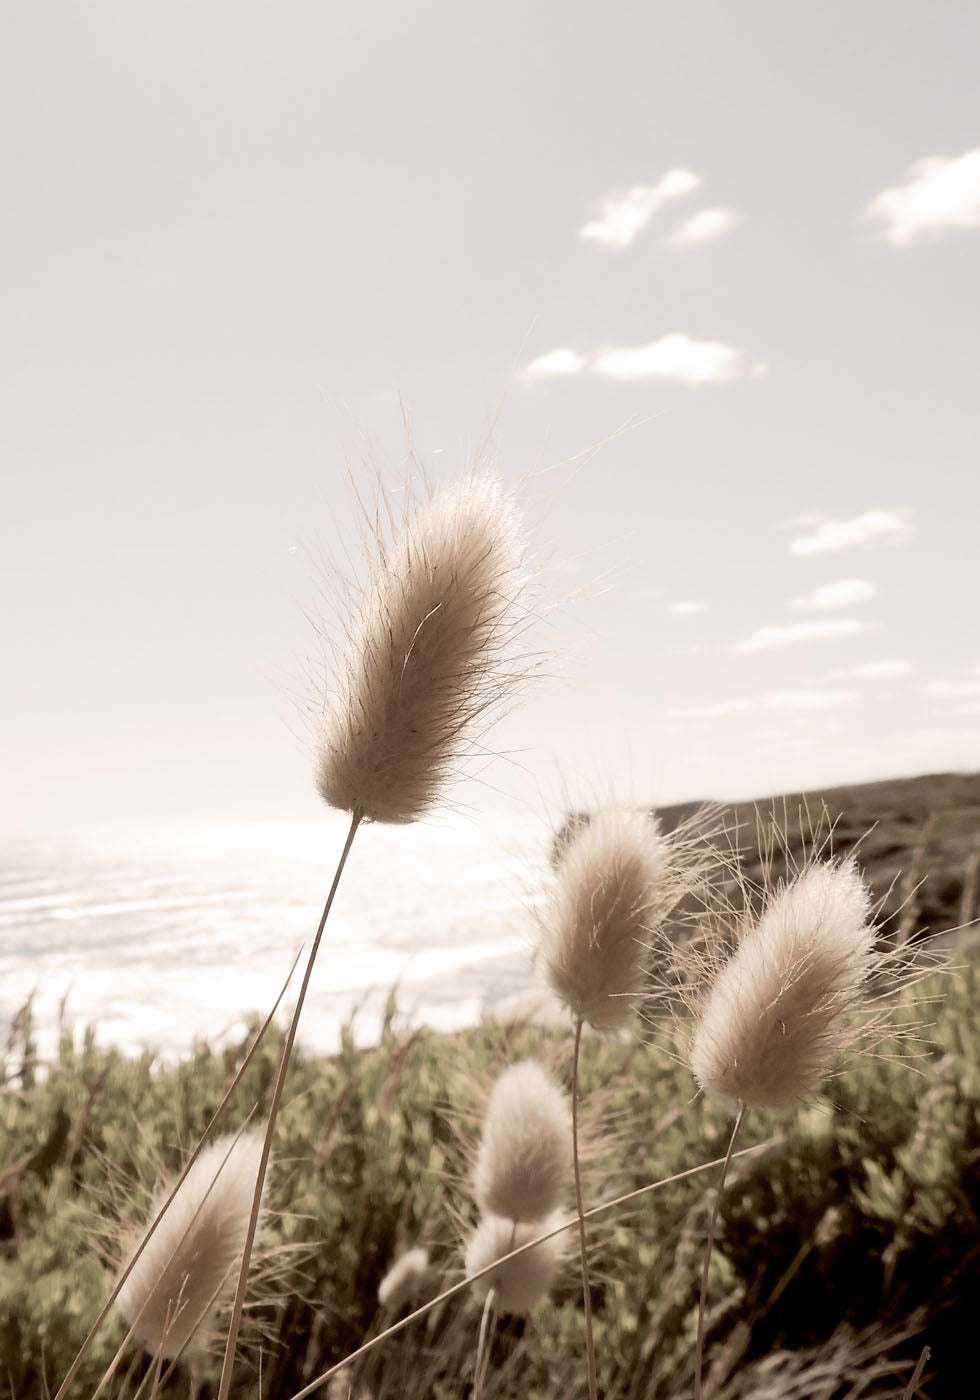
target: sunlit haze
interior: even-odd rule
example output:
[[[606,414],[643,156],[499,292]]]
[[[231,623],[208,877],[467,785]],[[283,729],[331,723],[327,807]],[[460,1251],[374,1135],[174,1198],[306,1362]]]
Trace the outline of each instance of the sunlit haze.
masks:
[[[667,4],[423,3],[83,5],[38,2],[4,9],[0,69],[5,211],[0,231],[3,329],[0,831],[298,819],[315,816],[309,713],[321,652],[313,617],[335,629],[328,575],[358,559],[361,521],[354,487],[370,498],[378,469],[395,495],[412,466],[406,435],[431,482],[449,478],[480,453],[524,496],[539,573],[541,674],[487,741],[497,756],[455,794],[467,808],[739,797],[936,770],[980,768],[978,297],[980,290],[980,9],[894,0]]]

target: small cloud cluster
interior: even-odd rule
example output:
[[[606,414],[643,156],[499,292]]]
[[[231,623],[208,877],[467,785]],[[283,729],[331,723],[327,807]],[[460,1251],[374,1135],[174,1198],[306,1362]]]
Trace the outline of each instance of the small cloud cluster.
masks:
[[[809,532],[798,536],[790,542],[789,552],[798,556],[806,557],[858,547],[867,548],[882,544],[904,545],[913,534],[910,511],[906,510],[876,508],[847,519],[828,519],[818,516],[809,516],[790,523],[799,524],[804,522],[812,527]]]
[[[698,187],[702,181],[696,173],[682,169],[671,169],[655,185],[635,184],[623,193],[610,196],[601,201],[599,216],[585,224],[580,230],[580,238],[605,247],[622,249],[631,245],[639,234],[648,226],[658,211],[671,199],[688,194]]]
[[[902,184],[883,190],[868,203],[863,214],[864,221],[879,223],[881,237],[893,246],[903,248],[955,231],[980,229],[980,146],[956,157],[935,156],[920,160],[910,167]]]
[[[683,222],[664,240],[666,246],[676,249],[682,249],[700,246],[717,241],[733,230],[744,221],[744,216],[734,208],[723,206],[712,206],[699,211]]]
[[[691,193],[701,185],[701,177],[692,171],[678,168],[667,171],[655,185],[636,183],[624,192],[608,196],[600,202],[598,216],[585,224],[578,232],[582,239],[606,248],[621,250],[630,247],[668,202]],[[698,211],[682,222],[663,242],[668,248],[681,249],[702,246],[719,240],[744,221],[740,212],[730,206],[710,206]]]
[[[717,341],[699,341],[676,331],[641,346],[604,346],[587,354],[564,347],[552,350],[532,361],[523,371],[525,379],[536,381],[588,374],[596,377],[627,382],[656,379],[696,386],[728,383],[738,379],[764,377],[768,369],[763,363],[753,363],[742,349]]]
[[[818,587],[808,595],[790,600],[790,606],[814,610],[832,609],[857,605],[868,600],[877,594],[877,586],[869,580],[861,579],[846,579]]]
[[[669,605],[666,609],[667,613],[674,616],[695,615],[706,611],[706,604],[699,601],[689,600],[691,601],[679,601]]]
[[[746,639],[734,648],[739,653],[751,653],[813,640],[837,637],[854,636],[869,630],[869,624],[858,619],[824,619],[788,624],[778,624],[759,627]]]

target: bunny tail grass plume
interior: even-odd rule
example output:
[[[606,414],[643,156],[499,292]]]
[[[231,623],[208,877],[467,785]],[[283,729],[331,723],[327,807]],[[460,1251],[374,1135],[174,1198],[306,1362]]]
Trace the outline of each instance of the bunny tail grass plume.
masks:
[[[634,998],[643,990],[646,978],[646,945],[670,903],[665,901],[664,878],[669,866],[669,846],[655,819],[638,812],[612,811],[601,813],[571,836],[559,853],[557,876],[536,956],[536,964],[545,981],[578,1020],[606,1033],[623,1028],[631,1018]]]
[[[326,706],[318,741],[316,785],[327,804],[371,821],[411,823],[432,807],[451,771],[458,765],[475,722],[485,719],[507,692],[514,640],[527,618],[524,533],[516,506],[492,473],[474,469],[421,505],[389,551],[382,546],[358,619],[350,628],[347,663]]]
[[[552,1286],[564,1260],[566,1251],[566,1237],[563,1233],[546,1240],[479,1279],[473,1286],[478,1298],[485,1299],[491,1288],[495,1290],[495,1302],[500,1311],[515,1314],[526,1313]],[[467,1242],[464,1258],[466,1273],[469,1277],[562,1223],[562,1215],[556,1213],[541,1221],[518,1223],[492,1215],[485,1215]]]
[[[147,1351],[168,1359],[180,1353],[189,1361],[209,1351],[216,1337],[215,1318],[235,1291],[262,1150],[262,1134],[247,1132],[219,1138],[205,1148],[194,1164],[117,1297],[117,1306]],[[158,1192],[151,1220],[170,1191],[168,1186]]]
[[[870,925],[870,896],[854,861],[816,863],[773,894],[758,921],[743,934],[736,951],[715,980],[698,1019],[691,1050],[691,1067],[706,1094],[760,1108],[787,1111],[822,1085],[852,1038],[854,1014],[866,999],[869,976],[874,964],[874,929]]]
[[[396,1311],[417,1296],[425,1281],[429,1267],[429,1253],[424,1247],[416,1246],[405,1251],[396,1259],[380,1283],[378,1290],[378,1299],[381,1306],[391,1311]]]
[[[571,1118],[567,1099],[539,1063],[530,1059],[510,1066],[496,1079],[489,1099],[474,1171],[474,1194],[481,1211],[517,1221],[539,1220],[560,1206],[568,1188],[572,1155]]]

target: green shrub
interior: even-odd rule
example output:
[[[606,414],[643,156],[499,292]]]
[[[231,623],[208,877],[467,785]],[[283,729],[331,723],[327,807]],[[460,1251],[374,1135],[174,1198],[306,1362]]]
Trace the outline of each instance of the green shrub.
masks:
[[[712,1275],[707,1360],[714,1394],[776,1394],[818,1356],[833,1356],[844,1395],[849,1367],[872,1379],[867,1394],[901,1394],[901,1384],[874,1369],[892,1352],[908,1366],[926,1341],[933,1349],[932,1397],[954,1396],[971,1365],[973,1313],[980,1286],[980,1031],[975,1014],[980,972],[974,966],[932,983],[930,1043],[922,1045],[898,1034],[921,1008],[902,1002],[892,1008],[897,1033],[832,1083],[827,1096],[785,1123],[749,1114],[743,1144],[784,1136],[761,1156],[736,1162],[724,1198]],[[475,1092],[497,1063],[530,1053],[564,1057],[568,1038],[536,1029],[506,1030],[490,1024],[450,1038],[426,1031],[400,1036],[390,1015],[380,1045],[357,1051],[349,1031],[338,1056],[294,1060],[276,1142],[271,1187],[273,1260],[267,1265],[234,1393],[254,1397],[259,1366],[264,1397],[287,1397],[378,1329],[376,1287],[400,1247],[422,1241],[432,1253],[436,1289],[459,1278],[458,1236],[470,1211],[464,1141],[474,1124]],[[20,1400],[40,1400],[58,1385],[113,1283],[121,1224],[133,1193],[176,1167],[204,1129],[240,1056],[203,1047],[173,1069],[101,1051],[88,1033],[76,1050],[68,1037],[44,1078],[9,1068],[0,1091],[0,1385]],[[606,1397],[664,1397],[690,1394],[699,1272],[713,1177],[700,1176],[654,1193],[592,1225],[600,1386]],[[583,1086],[594,1122],[589,1188],[595,1201],[723,1154],[731,1124],[726,1112],[696,1097],[677,1026],[662,1022],[641,1045],[589,1040],[584,1047]],[[504,1321],[494,1339],[491,1395],[571,1400],[585,1394],[583,1317],[575,1272],[525,1321]],[[460,1396],[470,1382],[478,1313],[464,1295],[366,1358],[359,1375],[375,1397]],[[281,1045],[272,1034],[249,1068],[228,1113],[228,1129],[266,1100]],[[102,1333],[72,1392],[91,1395],[125,1330],[115,1317]],[[109,1392],[131,1395],[147,1363],[139,1358],[129,1388]],[[185,1383],[175,1377],[164,1393],[185,1394]]]

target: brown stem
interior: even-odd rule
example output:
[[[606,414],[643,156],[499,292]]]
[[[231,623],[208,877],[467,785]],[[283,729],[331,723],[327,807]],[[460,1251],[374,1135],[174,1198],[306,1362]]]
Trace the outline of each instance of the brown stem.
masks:
[[[711,1213],[703,1266],[699,1301],[694,1386],[694,1400],[703,1400],[702,1378],[704,1335],[709,1270],[715,1237],[721,1199],[736,1140],[745,1116],[747,1107],[745,1103],[740,1103],[719,1178]]]
[[[572,1075],[572,1128],[574,1180],[580,1251],[580,1262],[586,1330],[587,1365],[590,1400],[598,1400],[597,1371],[593,1327],[592,1303],[589,1277],[585,1220],[581,1184],[578,1125],[579,1077],[580,1050],[583,1025],[581,1017],[576,1020]]]
[[[274,1131],[284,1090],[284,1085],[301,1014],[321,939],[360,820],[360,814],[355,812],[352,816],[350,827],[332,882],[314,939],[281,1056],[259,1166],[225,1352],[217,1400],[228,1400],[236,1349],[243,1311],[247,1280]]]
[[[494,1320],[495,1290],[492,1286],[488,1291],[481,1317],[477,1348],[474,1379],[473,1400],[482,1400],[486,1374],[489,1364],[489,1350]]]

